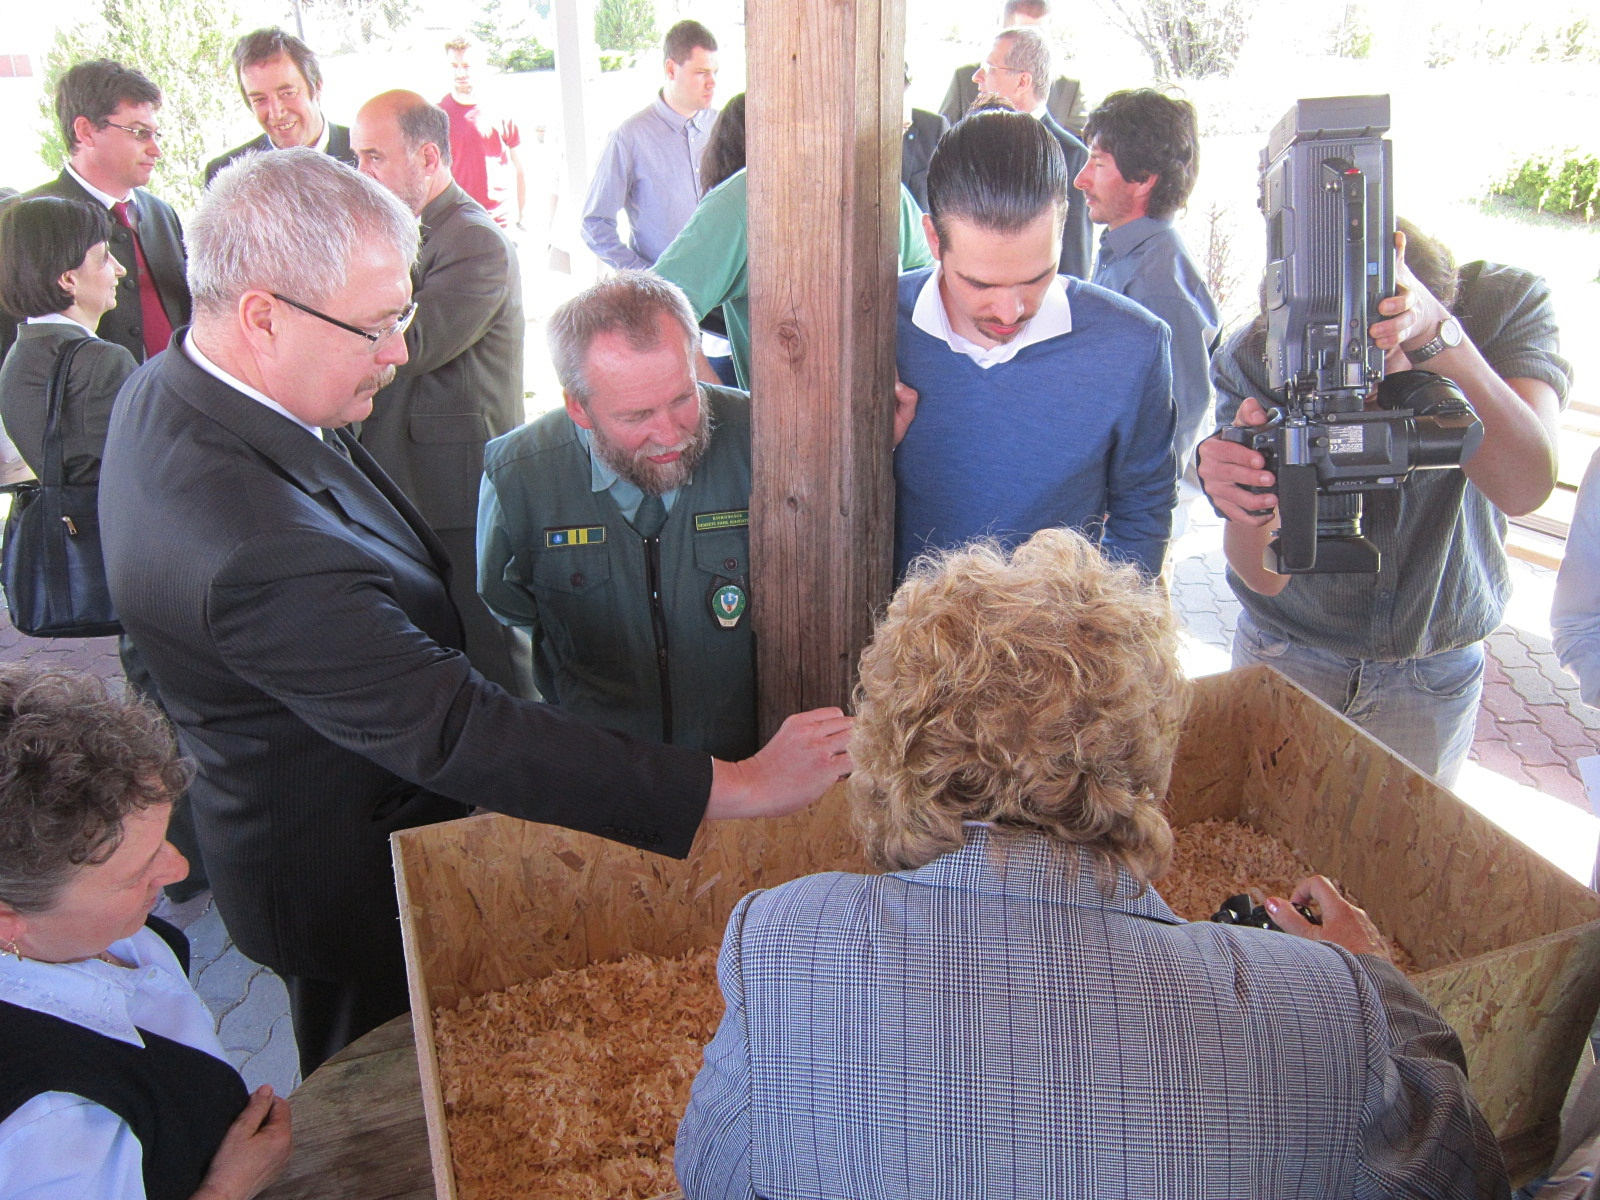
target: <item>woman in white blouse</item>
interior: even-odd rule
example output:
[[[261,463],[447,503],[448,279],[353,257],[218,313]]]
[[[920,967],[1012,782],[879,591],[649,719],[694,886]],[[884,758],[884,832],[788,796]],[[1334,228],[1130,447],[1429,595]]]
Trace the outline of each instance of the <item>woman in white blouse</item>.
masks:
[[[290,1149],[288,1104],[265,1086],[250,1096],[218,1042],[210,1016],[187,982],[182,934],[147,917],[163,886],[186,874],[186,861],[164,838],[173,796],[181,794],[190,775],[161,716],[146,705],[111,696],[98,678],[0,667],[0,1196],[42,1200],[86,1196],[162,1200],[248,1200],[281,1171]]]

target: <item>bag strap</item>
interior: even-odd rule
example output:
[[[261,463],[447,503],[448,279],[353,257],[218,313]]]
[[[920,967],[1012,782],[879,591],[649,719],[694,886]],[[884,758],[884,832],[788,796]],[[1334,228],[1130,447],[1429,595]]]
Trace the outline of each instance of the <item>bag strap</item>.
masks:
[[[94,339],[88,336],[71,340],[61,347],[54,364],[47,391],[47,409],[42,452],[42,486],[59,488],[64,482],[64,447],[60,427],[61,411],[64,405],[70,365],[77,352]]]

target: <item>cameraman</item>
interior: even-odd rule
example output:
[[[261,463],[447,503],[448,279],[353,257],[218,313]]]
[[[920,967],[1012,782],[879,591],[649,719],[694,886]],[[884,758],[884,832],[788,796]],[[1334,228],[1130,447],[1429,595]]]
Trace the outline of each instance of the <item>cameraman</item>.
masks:
[[[1213,436],[1200,446],[1198,468],[1206,493],[1226,521],[1224,543],[1230,584],[1243,605],[1233,646],[1233,665],[1271,664],[1445,785],[1451,785],[1471,746],[1483,671],[1483,638],[1499,624],[1510,592],[1504,549],[1506,517],[1536,510],[1551,492],[1556,478],[1555,424],[1569,387],[1570,365],[1558,352],[1558,332],[1545,280],[1519,268],[1477,260],[1458,270],[1448,249],[1400,221],[1397,293],[1378,306],[1385,318],[1370,327],[1390,373],[1417,367],[1452,378],[1472,405],[1483,427],[1482,445],[1461,470],[1415,471],[1400,488],[1366,493],[1363,531],[1383,555],[1379,573],[1280,575],[1263,566],[1263,553],[1279,517],[1252,515],[1251,510],[1276,510],[1277,497],[1244,492],[1243,485],[1273,486],[1261,453]],[[1212,363],[1219,422],[1256,426],[1267,421],[1262,401],[1282,403],[1267,387],[1265,315],[1229,338]]]

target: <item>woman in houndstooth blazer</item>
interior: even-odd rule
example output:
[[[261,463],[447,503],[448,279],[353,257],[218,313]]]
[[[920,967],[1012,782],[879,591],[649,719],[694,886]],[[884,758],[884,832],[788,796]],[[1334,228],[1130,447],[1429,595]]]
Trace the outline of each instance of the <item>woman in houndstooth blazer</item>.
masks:
[[[1509,1189],[1496,1141],[1468,1092],[1457,1036],[1390,963],[1370,922],[1320,878],[1301,883],[1293,898],[1318,900],[1325,922],[1318,930],[1280,899],[1273,916],[1295,935],[1180,920],[1149,885],[1170,861],[1171,834],[1160,809],[1187,697],[1166,595],[1131,566],[1110,564],[1076,532],[1047,529],[1011,555],[980,545],[914,568],[862,659],[851,786],[868,851],[886,875],[814,875],[744,898],[731,917],[718,970],[728,1009],[699,1074],[677,1139],[677,1172],[687,1198],[1156,1197],[1214,1200],[1370,1197],[1505,1197]]]

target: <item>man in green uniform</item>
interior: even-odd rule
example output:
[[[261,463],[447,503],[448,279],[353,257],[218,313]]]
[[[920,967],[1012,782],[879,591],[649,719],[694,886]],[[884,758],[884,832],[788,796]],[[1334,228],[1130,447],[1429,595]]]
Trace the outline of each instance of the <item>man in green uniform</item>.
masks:
[[[574,297],[551,316],[547,335],[566,406],[488,444],[478,517],[478,589],[499,620],[531,631],[536,682],[545,700],[605,727],[722,756],[742,757],[756,749],[754,650],[749,611],[748,506],[751,477],[749,397],[740,391],[696,383],[692,361],[699,330],[681,289],[646,272],[624,271]]]

